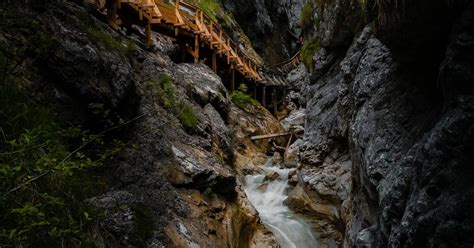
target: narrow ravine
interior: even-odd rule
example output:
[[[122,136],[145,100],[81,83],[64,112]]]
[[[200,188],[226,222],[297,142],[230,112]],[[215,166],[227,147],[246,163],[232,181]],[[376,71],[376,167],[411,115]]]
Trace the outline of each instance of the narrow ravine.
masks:
[[[310,248],[318,247],[318,243],[309,226],[301,217],[296,215],[284,202],[287,197],[289,189],[288,178],[288,174],[295,169],[281,168],[273,166],[270,159],[264,168],[265,173],[245,176],[245,191],[250,201],[257,210],[264,225],[268,227],[272,232],[282,248]],[[277,172],[280,177],[272,181],[265,181],[265,175]]]

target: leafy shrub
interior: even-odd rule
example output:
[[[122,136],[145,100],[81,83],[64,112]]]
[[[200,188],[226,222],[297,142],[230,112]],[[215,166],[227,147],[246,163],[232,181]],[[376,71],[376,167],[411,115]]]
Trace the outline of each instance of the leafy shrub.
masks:
[[[303,61],[307,67],[308,68],[313,69],[313,57],[316,52],[320,49],[320,45],[318,40],[314,39],[310,40],[306,40],[304,43],[302,48],[301,49],[301,56]]]
[[[100,135],[94,135],[77,126],[63,126],[47,108],[39,106],[26,95],[18,82],[4,72],[11,70],[4,54],[0,52],[0,110],[0,220],[0,243],[8,247],[77,247],[81,244],[86,246],[93,245],[87,234],[94,221],[95,211],[86,204],[84,200],[96,194],[99,183],[93,172],[99,168],[105,160],[120,151],[105,149]],[[86,149],[86,145],[93,146],[104,152],[95,153],[91,150]]]

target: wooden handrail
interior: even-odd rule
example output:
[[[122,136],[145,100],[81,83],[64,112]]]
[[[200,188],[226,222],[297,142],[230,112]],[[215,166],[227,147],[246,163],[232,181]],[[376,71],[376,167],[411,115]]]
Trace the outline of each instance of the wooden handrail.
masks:
[[[193,45],[199,44],[199,38],[203,42],[208,43],[209,47],[221,56],[226,56],[229,65],[235,64],[237,69],[245,76],[249,77],[256,81],[260,81],[261,77],[257,71],[257,64],[247,53],[243,52],[233,39],[229,36],[219,24],[214,22],[201,8],[191,3],[181,0],[174,0],[174,7],[167,4],[160,0],[110,0],[116,3],[119,9],[122,5],[128,5],[138,12],[139,20],[145,20],[147,24],[147,45],[151,43],[148,39],[151,39],[149,24],[172,24],[176,38],[181,34],[188,35],[192,34],[196,40]],[[195,57],[197,52],[192,52]]]

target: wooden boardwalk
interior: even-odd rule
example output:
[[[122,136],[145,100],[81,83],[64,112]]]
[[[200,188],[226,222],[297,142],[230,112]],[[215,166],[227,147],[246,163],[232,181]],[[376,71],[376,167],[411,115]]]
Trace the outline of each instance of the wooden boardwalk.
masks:
[[[212,67],[216,72],[217,68],[217,56],[224,57],[227,63],[231,68],[236,70],[246,78],[256,82],[262,81],[262,78],[258,72],[257,64],[239,48],[236,44],[223,30],[220,25],[216,23],[198,7],[181,0],[177,0],[172,4],[166,3],[162,0],[108,0],[101,6],[108,9],[110,24],[115,27],[119,27],[119,20],[124,18],[119,16],[122,8],[130,8],[137,12],[139,20],[145,25],[147,46],[151,46],[152,42],[152,37],[151,33],[152,29],[157,30],[169,30],[170,26],[174,31],[170,33],[175,37],[188,37],[193,42],[188,42],[184,45],[186,51],[194,57],[195,63],[199,63],[200,53],[200,46],[206,46],[213,51],[212,58]]]

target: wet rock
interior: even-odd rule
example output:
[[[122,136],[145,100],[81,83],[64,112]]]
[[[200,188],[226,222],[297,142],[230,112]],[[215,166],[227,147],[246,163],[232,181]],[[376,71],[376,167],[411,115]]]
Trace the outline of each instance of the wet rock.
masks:
[[[235,156],[236,157],[234,165],[236,168],[238,173],[245,175],[249,175],[261,173],[263,172],[261,165],[264,165],[263,164],[255,163],[259,161],[258,160],[256,161],[249,158],[240,154],[241,153],[236,153]],[[267,159],[266,155],[264,159]]]
[[[298,176],[298,172],[297,170],[293,170],[289,172],[288,177],[288,184],[292,186],[296,186],[297,185],[299,180]]]
[[[312,74],[313,79],[318,77],[322,75],[327,72],[327,71],[330,67],[335,61],[336,57],[334,53],[330,53],[326,48],[322,47],[314,54],[312,59],[314,66],[314,70]]]
[[[364,22],[360,7],[358,3],[350,0],[334,0],[336,1],[324,2],[317,2],[314,11],[315,21],[313,26],[307,30],[308,33],[305,38],[308,39],[317,39],[322,47],[337,47],[349,45],[354,35],[358,30],[359,24]]]
[[[224,160],[221,161],[231,165],[234,161],[233,144],[233,138],[231,132],[219,114],[211,104],[207,104],[204,109],[204,113],[209,119],[209,123],[212,129],[211,131],[212,135],[212,149]]]
[[[203,64],[187,64],[183,63],[176,66],[176,73],[177,83],[181,84],[186,90],[187,95],[196,101],[202,106],[204,106],[209,103],[219,112],[223,120],[227,121],[227,116],[230,109],[230,101],[227,97],[227,91],[222,83],[220,78],[207,66]]]
[[[234,134],[234,142],[238,144],[237,149],[238,152],[243,155],[250,158],[259,158],[259,161],[266,161],[266,159],[262,159],[261,155],[256,156],[256,154],[264,154],[268,151],[272,144],[267,140],[261,140],[251,141],[251,136],[283,132],[283,129],[280,124],[268,110],[262,107],[255,106],[251,106],[247,109],[245,111],[232,104],[229,114],[229,124]],[[283,138],[281,141],[277,139],[276,141],[282,144],[284,143]]]
[[[231,12],[248,36],[256,50],[271,64],[276,64],[290,57],[291,53],[287,44],[292,40],[287,40],[286,36],[280,34],[286,33],[289,27],[287,10],[291,8],[292,4],[285,1],[275,1],[269,2],[261,0],[250,1],[248,0],[224,0],[223,3],[224,8]],[[290,0],[295,4],[299,2],[301,6],[303,0]],[[301,10],[294,5],[293,14]],[[297,19],[300,15],[293,17]]]
[[[337,240],[340,245],[342,243],[344,226],[339,217],[338,210],[326,200],[318,198],[320,197],[309,189],[305,189],[304,184],[297,184],[289,194],[287,200],[285,201],[288,206],[297,212],[304,214],[306,215],[314,233],[319,236],[318,238],[323,245],[331,242],[331,240]]]
[[[261,184],[257,187],[258,190],[263,192],[267,190],[268,185],[268,181],[266,182],[265,182]]]
[[[285,168],[286,167],[296,167],[298,164],[298,156],[299,150],[301,146],[303,143],[302,139],[297,139],[294,143],[289,146],[285,154],[284,161]]]
[[[297,109],[299,110],[294,110],[290,112],[288,116],[281,121],[282,126],[287,130],[291,130],[296,128],[298,127],[302,127],[304,126],[305,118],[305,114],[306,110],[304,109]]]
[[[272,161],[273,166],[274,165],[278,165],[282,163],[283,161],[283,159],[280,153],[278,152],[274,152],[272,158],[271,157]]]
[[[271,182],[277,180],[281,180],[280,176],[277,172],[273,172],[271,173],[266,175],[264,178],[263,182]]]
[[[63,22],[55,16],[43,17],[48,20],[43,20],[49,30],[55,30],[55,36],[59,41],[53,51],[46,57],[40,57],[37,62],[40,69],[52,82],[85,105],[92,103],[101,103],[110,108],[116,108],[123,103],[129,92],[134,92],[134,83],[132,67],[125,55],[110,50],[99,42],[92,42],[84,33],[77,30],[76,26],[79,21],[70,16],[69,22]],[[84,9],[74,4],[66,3],[68,9],[84,13]],[[97,22],[95,23],[110,32],[111,28],[101,23]],[[112,37],[118,37],[118,34],[112,34]]]
[[[339,218],[346,224],[345,247],[394,247],[459,246],[471,243],[473,215],[462,210],[472,207],[472,173],[466,172],[472,154],[462,152],[471,148],[472,138],[471,126],[473,115],[472,86],[466,83],[472,81],[472,62],[466,62],[464,55],[472,57],[472,29],[474,4],[466,2],[461,9],[453,10],[458,20],[431,18],[450,8],[440,8],[441,2],[431,3],[411,3],[401,9],[408,14],[394,22],[376,22],[376,30],[369,25],[358,33],[348,50],[338,57],[328,70],[313,78],[312,84],[305,87],[305,94],[308,99],[304,143],[300,153],[300,161],[304,164],[300,177],[304,184],[306,194],[318,194],[315,199],[324,199],[339,208]],[[326,19],[330,12],[345,11],[351,9],[325,6],[332,9],[322,16],[322,22],[314,31],[322,46],[345,43],[342,32],[353,33],[351,28],[344,30],[341,25],[336,29],[338,17]],[[352,191],[339,186],[338,180],[333,177],[350,155],[353,176],[345,179],[354,183]],[[393,9],[382,9],[381,14],[401,14]],[[439,43],[449,35],[447,30],[451,30],[449,45]],[[428,12],[417,18],[421,5]],[[344,17],[349,19],[358,15],[345,13]],[[451,232],[455,225],[464,227]],[[427,34],[419,38],[414,38],[421,33]],[[412,56],[414,50],[420,56]],[[336,1],[343,6],[345,1]],[[335,217],[328,215],[327,220]]]
[[[290,86],[295,89],[302,89],[303,86],[309,84],[309,75],[310,75],[306,67],[302,62],[298,67],[292,70],[287,76],[287,80]]]

